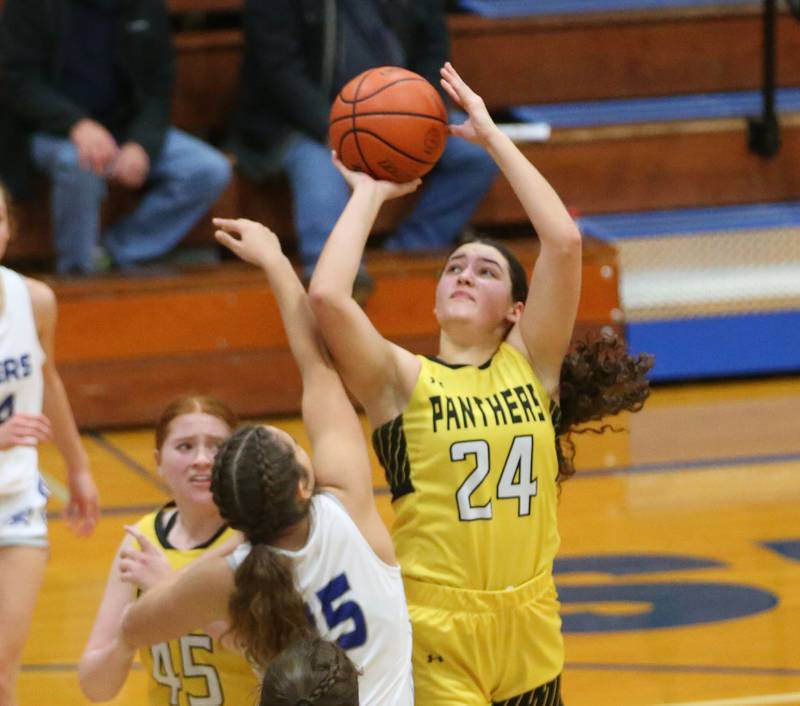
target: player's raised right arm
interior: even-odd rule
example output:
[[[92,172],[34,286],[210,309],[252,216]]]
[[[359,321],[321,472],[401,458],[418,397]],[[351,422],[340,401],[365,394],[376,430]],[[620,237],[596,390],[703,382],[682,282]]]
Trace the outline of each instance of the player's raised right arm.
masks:
[[[363,254],[366,242],[382,204],[387,200],[413,192],[420,183],[419,179],[403,184],[377,180],[365,174],[348,170],[334,157],[335,164],[353,190],[349,201],[329,237],[314,271],[309,289],[311,305],[326,344],[337,368],[347,386],[362,405],[373,427],[397,416],[402,410],[403,391],[416,379],[419,363],[413,355],[386,340],[376,329],[364,311],[351,296],[353,285]]]
[[[312,447],[312,458],[318,487],[333,492],[343,503],[373,548],[388,562],[394,562],[393,546],[375,506],[372,490],[371,467],[361,426],[339,376],[332,364],[319,335],[317,324],[308,302],[308,297],[288,259],[284,256],[276,235],[263,225],[243,219],[214,219],[217,240],[242,259],[263,268],[279,307],[290,348],[300,370],[303,385],[302,416]]]

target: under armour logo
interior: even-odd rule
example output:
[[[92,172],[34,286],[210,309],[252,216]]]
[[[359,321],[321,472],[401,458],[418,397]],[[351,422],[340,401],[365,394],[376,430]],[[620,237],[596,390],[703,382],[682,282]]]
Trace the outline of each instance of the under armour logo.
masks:
[[[442,656],[437,654],[429,654],[428,653],[427,658],[428,663],[431,663],[435,661],[441,662],[445,662]]]

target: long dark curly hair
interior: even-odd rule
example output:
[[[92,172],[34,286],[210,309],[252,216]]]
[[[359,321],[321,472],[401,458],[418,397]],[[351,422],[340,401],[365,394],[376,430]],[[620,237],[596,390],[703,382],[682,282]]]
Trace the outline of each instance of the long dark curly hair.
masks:
[[[309,514],[310,502],[299,498],[297,492],[299,480],[307,476],[305,468],[297,461],[293,450],[275,434],[262,426],[247,425],[240,428],[223,443],[217,453],[212,473],[211,490],[221,515],[230,526],[241,531],[252,545],[251,551],[235,572],[235,588],[228,605],[231,627],[250,661],[264,669],[274,656],[297,640],[315,635],[308,619],[303,599],[296,587],[293,568],[289,559],[269,546]]]
[[[261,693],[260,706],[357,706],[359,702],[358,693],[358,671],[341,647],[332,642],[317,637],[298,641],[275,657],[265,671]]]
[[[573,433],[598,432],[610,430],[610,426],[580,428],[583,424],[625,411],[635,412],[641,409],[650,392],[647,374],[654,364],[653,356],[647,354],[631,355],[621,339],[613,333],[590,336],[574,344],[563,360],[560,374],[559,395],[560,412],[554,420],[557,437],[557,450],[559,462],[558,483],[575,474],[574,460],[575,446],[571,438]],[[528,283],[526,270],[511,250],[499,240],[477,235],[464,242],[478,242],[494,248],[507,262],[511,283],[513,301],[525,302],[528,294]]]
[[[642,408],[650,392],[647,374],[654,364],[653,356],[647,354],[631,355],[623,341],[614,334],[603,334],[588,337],[574,344],[563,360],[560,374],[559,393],[559,403],[560,413],[555,420],[559,461],[558,482],[565,480],[575,473],[574,461],[575,447],[571,437],[573,433],[600,432],[613,429],[610,425],[580,428],[585,424],[623,411],[636,412]]]

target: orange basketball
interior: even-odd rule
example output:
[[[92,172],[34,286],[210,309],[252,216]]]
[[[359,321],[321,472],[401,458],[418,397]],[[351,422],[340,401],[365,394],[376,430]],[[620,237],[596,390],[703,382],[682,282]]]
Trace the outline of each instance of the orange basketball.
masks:
[[[386,66],[368,70],[357,76],[344,86],[332,105],[329,122],[329,141],[341,161],[350,169],[365,172],[378,179],[405,182],[424,175],[432,169],[444,150],[448,134],[448,118],[445,106],[438,92],[426,79],[411,71],[398,67]]]

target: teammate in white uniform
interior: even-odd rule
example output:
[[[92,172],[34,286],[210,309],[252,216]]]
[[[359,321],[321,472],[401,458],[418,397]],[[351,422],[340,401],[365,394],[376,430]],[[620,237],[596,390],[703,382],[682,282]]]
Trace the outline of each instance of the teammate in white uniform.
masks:
[[[29,630],[36,598],[43,579],[48,552],[45,506],[47,491],[39,473],[37,445],[51,439],[56,443],[67,467],[70,496],[66,517],[79,535],[90,535],[98,519],[98,495],[61,380],[55,367],[53,346],[56,317],[56,302],[52,290],[43,283],[23,277],[0,265],[0,706],[15,705],[15,688],[23,646]],[[0,184],[0,259],[4,254],[11,232],[10,205],[6,191]]]
[[[273,426],[247,426],[234,433],[220,448],[213,469],[212,490],[223,517],[249,541],[227,558],[201,559],[168,582],[155,588],[130,607],[123,622],[123,637],[134,645],[148,644],[182,634],[188,628],[228,616],[237,639],[252,661],[262,668],[278,653],[315,630],[345,649],[360,671],[358,703],[373,706],[404,706],[414,703],[411,670],[411,633],[402,582],[390,537],[377,511],[372,491],[371,468],[363,431],[342,384],[320,344],[305,292],[273,232],[251,221],[217,220],[217,239],[244,260],[263,267],[279,305],[291,349],[301,371],[303,383],[303,419],[312,444],[313,462],[289,434]],[[336,684],[334,673],[299,695],[310,704],[330,703],[327,687]]]

